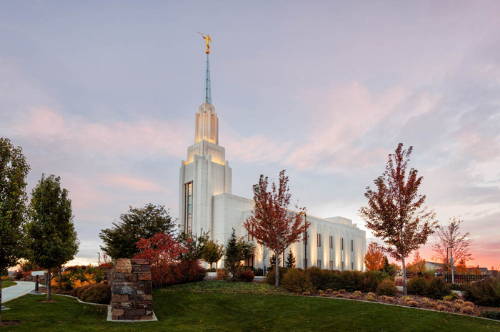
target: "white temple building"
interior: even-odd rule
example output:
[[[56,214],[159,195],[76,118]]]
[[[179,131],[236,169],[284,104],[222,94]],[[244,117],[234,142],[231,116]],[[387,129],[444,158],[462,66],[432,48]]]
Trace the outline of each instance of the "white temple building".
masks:
[[[195,116],[195,127],[194,144],[187,148],[187,159],[181,163],[179,182],[179,219],[182,230],[199,235],[207,231],[212,240],[225,245],[231,235],[233,227],[238,235],[250,240],[243,224],[252,213],[253,200],[232,194],[232,170],[226,158],[224,146],[219,145],[218,118],[211,100],[209,62],[209,51],[207,47],[206,57],[205,100],[200,106]],[[320,218],[307,215],[306,217],[309,224],[307,238],[292,245],[284,256],[291,250],[296,260],[296,266],[301,268],[315,266],[325,269],[346,270],[364,270],[363,260],[366,249],[366,232],[360,229],[349,219],[341,217]],[[254,257],[247,264],[257,268],[269,268],[272,254],[267,248],[257,245]]]

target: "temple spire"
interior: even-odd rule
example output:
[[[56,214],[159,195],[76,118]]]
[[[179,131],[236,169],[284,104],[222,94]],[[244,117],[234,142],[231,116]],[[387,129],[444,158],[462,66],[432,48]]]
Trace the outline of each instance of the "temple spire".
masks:
[[[205,42],[206,65],[205,86],[205,103],[210,104],[211,104],[211,87],[210,76],[209,59],[209,55],[211,51],[211,49],[210,44],[212,40],[210,35],[200,33]]]
[[[210,77],[209,58],[209,53],[206,53],[206,68],[205,87],[205,103],[210,104],[211,104],[211,86]]]

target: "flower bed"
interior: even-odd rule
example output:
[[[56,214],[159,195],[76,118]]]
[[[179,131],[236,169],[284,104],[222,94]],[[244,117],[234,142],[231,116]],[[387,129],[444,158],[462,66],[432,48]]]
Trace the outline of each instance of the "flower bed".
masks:
[[[320,291],[316,294],[306,291],[301,295],[317,295],[325,297],[341,298],[376,302],[411,307],[427,309],[433,310],[477,316],[481,315],[481,310],[474,303],[460,299],[438,300],[425,297],[412,295],[408,296],[396,296],[378,295],[372,292],[365,293],[359,292],[361,291],[348,292],[342,289],[337,291],[329,289],[324,291]]]

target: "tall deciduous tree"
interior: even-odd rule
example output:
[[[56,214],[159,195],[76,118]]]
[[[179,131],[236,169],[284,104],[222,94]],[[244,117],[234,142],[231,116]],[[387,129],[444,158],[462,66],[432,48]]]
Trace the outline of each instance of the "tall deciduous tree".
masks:
[[[365,196],[368,200],[368,206],[360,208],[360,214],[366,220],[366,225],[374,234],[385,242],[384,250],[397,260],[401,261],[403,276],[403,286],[404,294],[407,294],[406,279],[406,267],[405,260],[412,252],[427,242],[428,237],[433,233],[436,225],[435,214],[424,207],[426,196],[418,193],[423,177],[418,175],[418,171],[412,168],[407,172],[409,158],[413,149],[404,149],[401,142],[397,147],[394,154],[389,154],[385,172],[374,181],[376,189],[366,188]]]
[[[25,217],[26,189],[26,177],[30,169],[20,147],[14,147],[10,140],[6,138],[0,138],[0,276],[7,272],[7,268],[17,264],[18,260],[22,255],[22,239],[23,229],[22,225]],[[0,309],[2,305],[2,281],[0,277]],[[1,320],[1,311],[0,313],[0,322]]]
[[[107,255],[113,258],[132,258],[138,251],[136,244],[140,239],[148,239],[159,233],[171,234],[174,227],[174,222],[168,211],[164,206],[156,205],[150,203],[141,208],[137,208],[129,207],[129,211],[120,216],[120,222],[114,223],[112,228],[104,229],[100,231],[100,237],[103,241],[105,245],[100,247]]]
[[[210,268],[212,268],[212,264],[216,262],[216,269],[217,267],[217,262],[223,257],[224,253],[224,246],[217,243],[215,241],[209,240],[205,245],[203,250],[202,257],[206,262],[210,264]]]
[[[260,176],[259,183],[253,186],[255,204],[252,216],[247,219],[244,226],[250,235],[256,239],[258,243],[271,249],[277,257],[281,257],[284,251],[293,243],[299,241],[306,230],[309,223],[305,220],[304,216],[305,208],[300,208],[298,213],[292,213],[287,209],[290,203],[291,195],[288,184],[289,180],[283,169],[279,174],[279,182],[277,186],[274,182],[269,189],[269,182],[268,177]],[[276,259],[275,266],[275,287],[279,286],[279,266],[278,259]]]
[[[50,281],[52,276],[52,272],[70,260],[73,259],[78,250],[78,242],[76,232],[74,228],[71,201],[68,196],[68,191],[60,186],[60,178],[53,175],[46,177],[43,174],[41,179],[33,190],[30,205],[30,221],[27,225],[27,233],[29,237],[30,261],[48,270],[48,286],[47,299],[51,300],[51,290]]]
[[[464,265],[468,261],[472,260],[472,255],[470,252],[470,245],[471,243],[469,238],[470,234],[467,232],[461,232],[461,225],[464,220],[454,217],[449,220],[448,225],[442,226],[438,226],[436,234],[437,236],[438,242],[434,244],[433,249],[439,257],[449,268],[453,268],[455,262],[463,261]],[[453,263],[451,262],[451,258],[453,258]]]
[[[364,258],[364,261],[366,269],[370,271],[376,271],[381,270],[384,266],[384,253],[381,247],[376,244],[378,243],[372,242],[368,245],[368,248]]]

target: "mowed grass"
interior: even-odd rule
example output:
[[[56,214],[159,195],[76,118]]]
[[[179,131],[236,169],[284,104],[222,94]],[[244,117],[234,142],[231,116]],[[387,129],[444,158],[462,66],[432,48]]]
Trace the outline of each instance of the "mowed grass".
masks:
[[[42,296],[28,295],[7,303],[11,310],[2,313],[3,319],[20,320],[21,324],[15,327],[1,328],[6,331],[244,331],[452,331],[500,331],[500,323],[469,317],[370,303],[324,298],[293,296],[264,284],[250,283],[233,283],[218,281],[209,281],[166,288],[154,291],[154,309],[159,321],[144,323],[111,323],[105,321],[105,308],[80,304],[73,299],[65,297],[56,297],[57,303],[41,303]]]
[[[2,290],[4,288],[6,288],[17,284],[13,281],[9,280],[5,280],[6,281],[3,281],[1,286]]]

